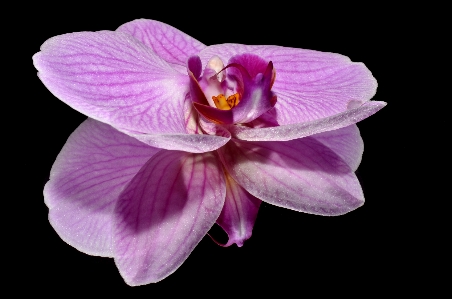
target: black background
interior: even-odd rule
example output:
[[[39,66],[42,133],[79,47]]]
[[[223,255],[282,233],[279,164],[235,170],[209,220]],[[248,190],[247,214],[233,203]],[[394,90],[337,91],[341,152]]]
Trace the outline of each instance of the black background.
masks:
[[[385,293],[394,287],[401,291],[400,276],[412,267],[405,244],[410,235],[410,223],[403,220],[400,205],[409,200],[397,184],[405,169],[403,157],[410,147],[404,142],[407,123],[403,122],[394,125],[402,99],[394,95],[394,72],[398,72],[398,66],[391,63],[390,57],[398,54],[392,42],[398,27],[388,28],[382,25],[393,18],[390,12],[377,12],[370,8],[345,7],[297,8],[283,5],[276,1],[270,6],[251,10],[239,5],[212,5],[212,10],[194,3],[182,8],[173,3],[166,8],[134,5],[126,8],[106,6],[99,10],[90,6],[47,9],[41,6],[36,8],[39,12],[30,22],[27,46],[30,61],[27,76],[30,85],[26,91],[33,95],[27,99],[26,114],[29,130],[35,133],[22,149],[26,151],[27,159],[20,160],[19,167],[26,169],[26,204],[21,217],[26,226],[25,234],[21,235],[20,267],[16,274],[17,280],[26,285],[33,285],[37,291],[47,292],[56,289],[133,294],[170,294],[182,290],[187,294],[210,295],[221,294],[232,295],[276,289],[282,293],[290,291],[301,296],[305,292],[342,294],[360,292],[365,288],[368,293]],[[167,278],[155,284],[131,288],[125,284],[111,259],[89,256],[78,251],[61,240],[50,225],[47,218],[48,210],[44,203],[42,190],[54,161],[69,135],[86,117],[55,98],[39,80],[30,58],[45,40],[59,34],[81,31],[114,30],[122,24],[137,18],[155,19],[176,27],[207,45],[220,43],[269,44],[339,53],[350,57],[352,61],[363,62],[371,70],[379,85],[376,96],[372,99],[389,103],[380,112],[358,123],[365,145],[363,160],[357,172],[366,200],[365,205],[350,213],[337,217],[326,217],[310,215],[276,207],[265,203],[261,206],[251,239],[240,249],[234,245],[228,248],[219,247],[206,236],[179,269]],[[213,234],[222,233],[214,229]]]

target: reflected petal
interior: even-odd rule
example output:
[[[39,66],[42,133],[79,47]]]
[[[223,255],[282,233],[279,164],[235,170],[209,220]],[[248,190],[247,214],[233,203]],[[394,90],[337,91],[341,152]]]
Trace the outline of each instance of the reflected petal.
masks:
[[[324,132],[317,134],[311,136],[326,146],[334,152],[345,162],[349,165],[352,171],[355,172],[361,162],[362,156],[364,149],[364,144],[359,131],[358,127],[355,125],[351,125],[337,130]]]
[[[112,257],[112,232],[113,210],[119,195],[126,185],[149,159],[160,150],[146,145],[133,138],[121,133],[110,126],[89,118],[79,126],[71,135],[62,149],[53,166],[50,175],[50,179],[45,186],[44,193],[45,202],[49,209],[49,219],[51,224],[62,239],[75,248],[87,254]]]
[[[115,210],[115,262],[124,280],[130,285],[141,285],[162,280],[176,270],[183,262],[216,221],[223,207],[226,190],[222,168],[214,153],[193,154],[176,151],[167,151],[163,150],[157,154],[145,164],[121,195]]]
[[[226,169],[234,179],[238,183],[251,194],[263,201],[279,206],[312,214],[333,216],[344,214],[363,205],[364,199],[361,187],[355,175],[347,164],[336,154],[327,147],[312,137],[307,137],[285,142],[247,142],[233,139],[226,145],[218,150],[221,159]]]
[[[227,247],[235,243],[240,247],[242,247],[244,242],[251,237],[253,228],[261,202],[261,201],[249,193],[233,180],[233,178],[225,171],[226,185],[226,197],[224,207],[216,223],[221,226],[229,236],[229,239],[227,243],[223,245],[214,240],[217,243],[222,246]]]

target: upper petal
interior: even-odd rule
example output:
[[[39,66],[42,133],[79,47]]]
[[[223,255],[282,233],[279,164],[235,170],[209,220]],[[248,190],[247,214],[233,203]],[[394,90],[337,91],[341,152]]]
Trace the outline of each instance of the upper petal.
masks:
[[[255,54],[268,61],[272,61],[276,72],[276,78],[272,90],[277,95],[278,101],[275,107],[277,111],[277,120],[280,125],[304,122],[326,117],[342,112],[353,106],[361,104],[371,99],[376,92],[377,82],[364,64],[352,62],[346,57],[339,54],[276,46],[252,46],[237,44],[222,44],[210,46],[201,51],[199,55],[204,66],[212,56],[217,55],[224,61],[228,61],[232,56],[245,53]]]
[[[249,142],[231,139],[229,143],[218,150],[223,164],[234,180],[250,193],[263,201],[279,206],[308,213],[322,215],[341,215],[357,208],[364,203],[364,199],[361,187],[355,175],[348,165],[336,154],[312,136],[285,142]]]
[[[117,30],[118,31],[130,34],[147,46],[151,48],[157,55],[169,63],[181,66],[176,68],[186,75],[186,67],[188,58],[192,55],[196,55],[207,46],[181,31],[167,24],[153,20],[139,19],[121,25]]]
[[[79,126],[71,135],[59,154],[51,170],[49,182],[45,185],[44,196],[46,204],[49,208],[49,219],[51,224],[62,239],[75,248],[87,254],[105,256],[112,256],[112,232],[113,210],[119,195],[125,186],[139,170],[159,149],[148,146],[131,137],[119,132],[110,126],[89,118]]]
[[[122,276],[129,285],[140,285],[159,281],[171,274],[179,267],[215,222],[219,215],[223,206],[226,192],[223,171],[220,163],[213,152],[200,154],[192,154],[176,151],[168,151],[162,150],[147,162],[133,179],[121,195],[115,210],[116,217],[115,226],[115,262]]]
[[[54,37],[46,41],[41,47],[41,51],[33,56],[34,64],[38,70],[40,79],[53,94],[72,107],[90,117],[111,125],[119,129],[151,134],[168,133],[186,133],[184,121],[183,105],[188,88],[188,77],[182,75],[173,69],[169,64],[159,57],[149,48],[128,34],[120,32],[101,31],[72,33]]]

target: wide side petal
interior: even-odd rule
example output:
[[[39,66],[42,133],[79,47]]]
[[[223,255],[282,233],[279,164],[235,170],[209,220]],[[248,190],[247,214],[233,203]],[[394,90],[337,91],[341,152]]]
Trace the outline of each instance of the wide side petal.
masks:
[[[124,280],[130,285],[142,285],[162,280],[176,270],[183,262],[216,221],[223,207],[226,190],[223,171],[221,164],[214,153],[193,154],[177,151],[161,151],[146,163],[134,178],[121,195],[115,210],[115,262]]]
[[[118,31],[130,34],[147,46],[151,48],[159,57],[172,64],[180,65],[183,73],[186,74],[186,67],[188,58],[192,55],[196,55],[207,46],[181,31],[167,24],[153,20],[139,19],[121,25],[117,30]]]
[[[49,209],[49,219],[51,224],[62,239],[75,248],[87,254],[112,257],[112,232],[113,210],[120,193],[126,185],[146,162],[159,150],[146,145],[116,130],[110,126],[89,118],[79,126],[71,135],[62,149],[53,166],[50,175],[50,179],[45,186],[44,193],[45,202]]]
[[[312,121],[301,123],[262,128],[251,128],[243,126],[228,126],[228,129],[234,138],[250,141],[286,141],[305,137],[320,133],[343,128],[354,124],[370,116],[386,106],[386,102],[373,101],[369,101],[360,106],[332,116]]]
[[[344,214],[359,207],[364,203],[364,199],[361,187],[355,175],[347,164],[337,155],[327,147],[312,137],[307,137],[300,139],[284,142],[247,142],[232,139],[228,144],[218,150],[223,164],[234,180],[250,193],[263,201],[279,206],[312,214],[333,216]]]
[[[61,100],[73,108],[90,117],[111,125],[116,128],[144,133],[186,133],[184,122],[183,108],[185,97],[188,91],[188,76],[178,73],[169,64],[159,57],[149,48],[130,35],[120,32],[102,31],[98,32],[83,32],[66,34],[54,37],[46,41],[41,47],[41,51],[33,56],[34,65],[38,70],[38,76],[50,91]]]
[[[276,94],[278,101],[276,105],[278,123],[282,125],[310,121],[340,113],[355,105],[359,105],[368,101],[374,96],[377,86],[377,82],[365,65],[361,63],[351,62],[349,58],[339,54],[276,46],[252,46],[237,44],[222,44],[210,46],[201,51],[199,55],[204,67],[211,57],[218,56],[224,61],[228,61],[232,56],[245,53],[255,54],[268,61],[272,61],[276,72],[276,78],[272,90]]]
[[[352,171],[356,171],[358,167],[361,162],[362,156],[364,149],[364,144],[359,131],[358,127],[355,125],[351,125],[337,130],[329,131],[313,135],[311,137],[322,143],[334,152],[345,162],[349,165]]]
[[[221,226],[228,235],[229,239],[227,243],[223,245],[215,241],[220,245],[227,247],[235,243],[240,247],[243,246],[244,241],[245,241],[251,237],[253,228],[261,202],[261,201],[249,193],[238,184],[234,180],[227,172],[225,172],[226,184],[226,197],[223,209],[216,223]]]

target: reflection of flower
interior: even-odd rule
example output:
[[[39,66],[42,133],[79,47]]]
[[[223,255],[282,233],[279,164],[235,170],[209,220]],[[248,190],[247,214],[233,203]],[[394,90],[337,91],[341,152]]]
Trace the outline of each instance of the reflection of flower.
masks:
[[[50,222],[63,240],[86,254],[113,257],[125,281],[131,285],[140,285],[161,280],[177,269],[216,221],[229,235],[227,246],[235,243],[240,246],[250,236],[261,200],[279,206],[318,215],[340,215],[361,206],[364,200],[361,188],[354,174],[361,160],[363,145],[356,123],[381,109],[386,103],[369,101],[376,91],[376,81],[363,64],[350,62],[346,57],[336,54],[272,46],[251,46],[232,44],[206,46],[174,28],[159,22],[148,20],[138,20],[122,25],[117,31],[86,32],[66,34],[49,39],[33,58],[41,80],[52,93],[67,104],[90,117],[72,134],[56,160],[44,191]]]

